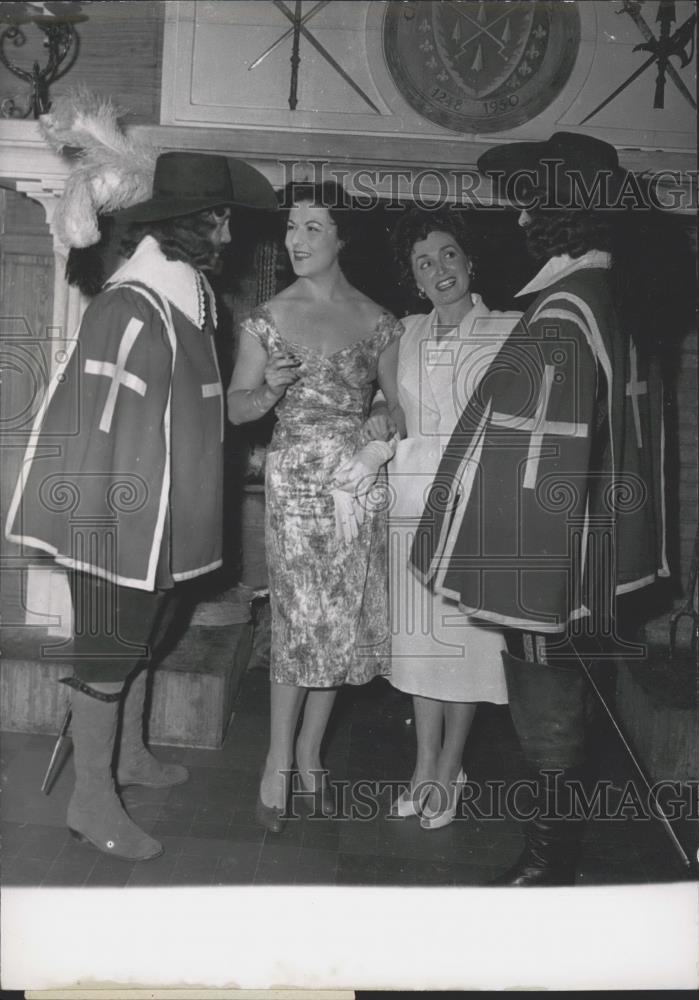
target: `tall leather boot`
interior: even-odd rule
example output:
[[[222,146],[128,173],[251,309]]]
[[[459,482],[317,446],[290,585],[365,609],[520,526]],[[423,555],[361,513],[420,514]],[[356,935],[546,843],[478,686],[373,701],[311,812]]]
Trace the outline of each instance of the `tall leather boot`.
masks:
[[[67,808],[67,826],[76,839],[88,842],[106,854],[125,859],[140,861],[156,857],[163,852],[162,845],[138,827],[126,813],[115,790],[112,770],[121,684],[109,684],[90,686],[74,680],[71,685],[72,731],[76,784]]]
[[[515,865],[490,884],[500,886],[569,886],[574,884],[584,820],[571,814],[570,782],[582,780],[584,764],[586,701],[587,691],[584,678],[577,667],[542,664],[521,660],[503,652],[511,716],[538,790],[534,805],[537,815],[525,825],[525,848]]]
[[[569,814],[570,793],[569,788],[571,781],[581,782],[583,774],[582,769],[568,769],[532,773],[531,780],[541,788],[533,804],[537,814],[525,824],[525,846],[519,858],[511,868],[489,884],[495,886],[571,886],[575,884],[576,867],[580,852],[580,842],[584,826],[584,819]]]
[[[121,734],[117,750],[117,766],[116,779],[119,786],[137,785],[155,788],[164,788],[187,782],[189,775],[188,769],[181,765],[161,762],[149,752],[144,743],[144,709],[147,685],[147,670],[143,669],[130,682],[123,699]]]

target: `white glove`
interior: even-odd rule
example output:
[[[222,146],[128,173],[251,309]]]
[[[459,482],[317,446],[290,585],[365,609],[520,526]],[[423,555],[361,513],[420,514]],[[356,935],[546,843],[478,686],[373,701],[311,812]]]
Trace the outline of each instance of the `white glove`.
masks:
[[[334,483],[335,487],[350,494],[354,497],[359,497],[368,493],[375,481],[381,467],[395,455],[399,435],[395,435],[387,442],[375,440],[368,443],[357,453],[341,465],[334,475]]]
[[[357,510],[359,506],[351,494],[340,489],[335,489],[331,491],[335,507],[335,537],[340,542],[350,543],[358,537],[359,529],[357,517]]]

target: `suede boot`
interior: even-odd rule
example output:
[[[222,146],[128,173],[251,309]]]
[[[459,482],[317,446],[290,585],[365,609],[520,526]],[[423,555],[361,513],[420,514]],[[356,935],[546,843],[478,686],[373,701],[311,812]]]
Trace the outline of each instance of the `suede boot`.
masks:
[[[81,683],[71,691],[72,729],[76,783],[67,811],[67,826],[76,839],[88,842],[104,853],[124,859],[140,861],[156,857],[162,853],[162,845],[138,827],[126,813],[115,790],[112,769],[119,703],[112,695],[105,695],[99,688],[117,688],[121,685],[103,685],[91,687]]]
[[[526,846],[515,865],[491,884],[498,886],[569,886],[575,884],[575,873],[584,823],[583,819],[571,815],[568,782],[583,778],[587,687],[579,667],[572,665],[541,664],[518,659],[503,651],[510,711],[519,740],[539,791],[534,806],[537,815],[525,825]]]
[[[129,684],[122,702],[122,724],[117,753],[117,766],[116,779],[119,786],[137,785],[155,788],[164,788],[187,782],[189,775],[188,769],[181,765],[161,762],[149,752],[144,743],[143,733],[144,721],[144,709],[147,685],[147,670],[141,670]]]

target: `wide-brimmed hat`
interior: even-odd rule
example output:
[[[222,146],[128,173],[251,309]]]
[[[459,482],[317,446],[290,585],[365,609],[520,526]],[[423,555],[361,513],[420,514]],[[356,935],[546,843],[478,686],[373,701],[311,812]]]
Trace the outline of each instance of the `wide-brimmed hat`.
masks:
[[[240,160],[220,155],[191,152],[168,152],[159,155],[155,165],[152,194],[150,198],[119,212],[116,216],[120,222],[150,222],[174,218],[209,209],[231,205],[256,209],[277,210],[278,204],[274,191],[267,179],[255,168]]]
[[[480,172],[492,179],[494,192],[500,197],[515,204],[525,205],[538,201],[548,208],[613,208],[629,175],[619,164],[617,152],[614,146],[589,135],[566,132],[556,132],[546,141],[506,143],[490,148],[478,158],[477,165]]]

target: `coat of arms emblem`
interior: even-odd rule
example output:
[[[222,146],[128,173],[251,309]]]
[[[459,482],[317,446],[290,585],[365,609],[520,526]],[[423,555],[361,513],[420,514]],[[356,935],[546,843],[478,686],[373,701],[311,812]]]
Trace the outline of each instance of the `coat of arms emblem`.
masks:
[[[395,83],[407,102],[423,117],[453,131],[475,133],[508,130],[538,115],[561,92],[571,73],[579,48],[580,26],[576,5],[536,0],[481,0],[444,0],[429,2],[389,2],[383,24],[384,55]]]

